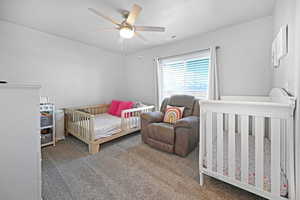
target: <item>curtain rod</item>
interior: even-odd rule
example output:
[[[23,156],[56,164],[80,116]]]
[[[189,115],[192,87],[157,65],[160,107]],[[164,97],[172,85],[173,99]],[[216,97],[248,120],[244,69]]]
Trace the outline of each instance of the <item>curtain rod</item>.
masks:
[[[167,56],[163,57],[159,57],[155,60],[158,60],[170,58],[180,56],[182,56],[198,52],[210,50],[210,48],[206,48],[204,49],[198,50],[190,52],[180,54]],[[216,46],[216,49],[219,49],[220,47],[221,46]]]

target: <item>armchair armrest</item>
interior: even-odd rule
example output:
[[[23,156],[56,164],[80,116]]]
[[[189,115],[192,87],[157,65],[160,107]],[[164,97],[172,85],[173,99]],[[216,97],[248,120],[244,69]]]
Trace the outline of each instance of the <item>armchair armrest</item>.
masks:
[[[198,138],[199,134],[199,117],[197,116],[190,116],[181,119],[175,122],[174,126],[175,130],[175,138],[176,136],[175,143],[175,148],[174,150],[176,154],[181,156],[185,156],[193,150],[194,150],[197,145],[198,141],[199,142]]]
[[[174,127],[176,128],[180,127],[187,128],[195,128],[193,127],[198,126],[199,122],[199,117],[195,116],[188,116],[190,117],[186,117],[179,120],[175,122]]]
[[[149,123],[153,123],[162,122],[163,120],[163,113],[161,112],[148,112],[146,113],[142,113],[141,115],[141,119],[147,121]]]

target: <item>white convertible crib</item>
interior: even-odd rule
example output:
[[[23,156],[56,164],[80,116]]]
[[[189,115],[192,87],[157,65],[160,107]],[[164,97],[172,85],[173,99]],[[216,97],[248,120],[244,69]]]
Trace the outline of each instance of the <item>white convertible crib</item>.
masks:
[[[268,97],[227,96],[215,101],[200,101],[200,136],[199,161],[200,185],[203,185],[203,175],[205,174],[251,192],[268,199],[295,199],[294,150],[294,118],[295,98],[291,97],[282,89],[274,88]]]

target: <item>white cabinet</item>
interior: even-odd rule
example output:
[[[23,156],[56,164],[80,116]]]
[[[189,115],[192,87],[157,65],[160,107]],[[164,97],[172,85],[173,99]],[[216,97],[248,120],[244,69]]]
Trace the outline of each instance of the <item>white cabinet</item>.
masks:
[[[40,86],[36,85],[22,84],[0,84],[0,199],[7,200],[17,200],[21,199],[32,200],[41,200],[41,162],[40,139],[39,102],[39,90]]]

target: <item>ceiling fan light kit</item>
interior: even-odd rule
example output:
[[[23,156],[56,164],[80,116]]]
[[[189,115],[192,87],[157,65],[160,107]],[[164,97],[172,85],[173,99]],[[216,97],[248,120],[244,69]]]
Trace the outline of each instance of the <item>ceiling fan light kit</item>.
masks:
[[[136,36],[143,40],[147,40],[137,32],[142,31],[146,31],[161,32],[165,32],[165,28],[163,27],[143,26],[135,26],[134,24],[142,9],[139,5],[134,4],[131,11],[130,12],[126,11],[123,11],[123,17],[125,18],[123,22],[119,23],[116,21],[94,9],[93,8],[89,8],[90,11],[106,20],[111,22],[112,23],[118,27],[114,28],[118,30],[121,37],[126,39],[130,39],[134,36]]]
[[[135,33],[134,29],[128,26],[123,26],[125,27],[121,27],[119,32],[121,37],[125,39],[129,39],[133,37]]]

